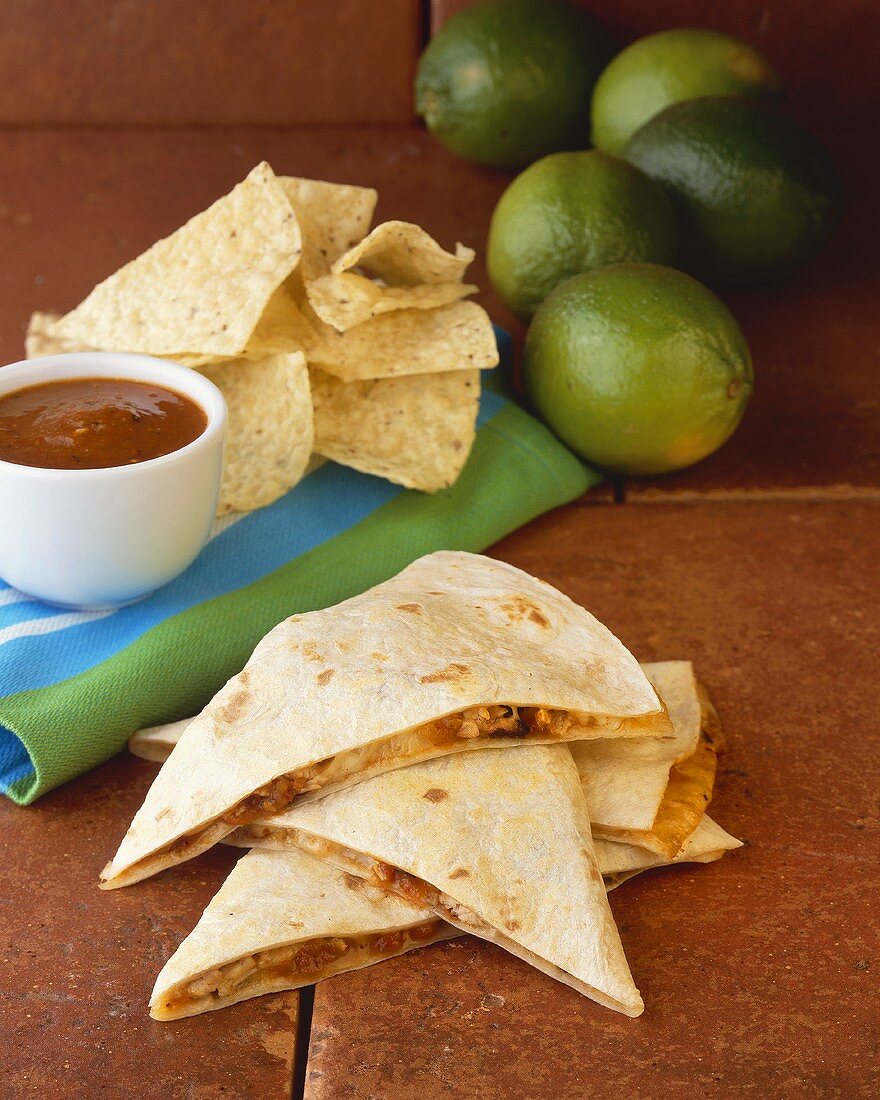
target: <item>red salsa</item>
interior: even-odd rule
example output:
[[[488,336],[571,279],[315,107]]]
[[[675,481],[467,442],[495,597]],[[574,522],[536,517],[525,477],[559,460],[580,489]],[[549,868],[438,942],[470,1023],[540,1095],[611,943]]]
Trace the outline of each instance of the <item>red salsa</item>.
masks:
[[[153,384],[125,379],[85,378],[51,382],[21,389],[0,397],[0,460],[24,466],[59,469],[98,469],[139,463],[177,451],[199,437],[208,425],[204,410],[191,399],[172,390]]]

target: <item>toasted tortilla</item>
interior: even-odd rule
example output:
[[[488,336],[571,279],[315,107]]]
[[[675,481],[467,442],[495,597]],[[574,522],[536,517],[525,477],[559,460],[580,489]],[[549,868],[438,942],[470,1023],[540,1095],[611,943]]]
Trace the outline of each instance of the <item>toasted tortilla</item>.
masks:
[[[308,370],[302,352],[266,356],[258,360],[237,359],[202,368],[202,372],[222,391],[228,410],[226,455],[218,514],[252,510],[269,505],[298,483],[305,473],[313,448],[314,437],[312,400]]]
[[[270,992],[299,988],[338,973],[360,968],[426,944],[458,935],[458,931],[424,909],[417,908],[327,864],[295,850],[280,852],[254,850],[240,859],[191,932],[158,975],[150,1001],[151,1016],[160,1020],[176,1019],[223,1007]]]
[[[426,909],[414,906],[338,868],[277,840],[244,854],[208,906],[191,934],[183,941],[157,978],[149,1006],[154,1019],[169,1020],[220,1008],[262,994],[297,988],[463,933]],[[664,865],[665,860],[643,849],[602,840],[595,842],[596,859],[608,891],[647,868]],[[705,816],[674,862],[710,862],[742,844]]]
[[[419,559],[397,576],[338,606],[286,619],[260,642],[243,671],[231,680],[188,727],[148,793],[118,851],[102,875],[107,887],[126,885],[197,855],[246,822],[285,810],[294,800],[318,796],[393,768],[464,750],[601,737],[663,736],[672,730],[666,711],[635,659],[601,623],[554,588],[507,564],[467,553],[439,552]]]
[[[643,665],[644,671],[667,706],[673,726],[673,734],[665,738],[646,738],[621,744],[613,742],[572,745],[572,752],[587,794],[595,837],[637,845],[672,859],[696,827],[710,801],[714,783],[717,751],[721,748],[720,723],[704,689],[697,682],[690,661],[674,661]]]
[[[314,448],[317,453],[340,464],[389,480],[405,487],[431,493],[447,488],[457,480],[470,454],[475,437],[480,395],[480,371],[453,371],[448,373],[350,382],[344,382],[314,367],[310,372],[314,417]]]
[[[629,972],[595,858],[584,796],[569,750],[563,745],[532,745],[510,752],[456,753],[372,778],[309,804],[299,804],[278,817],[264,831],[409,902],[424,907],[456,927],[494,943],[601,1004],[631,1016],[639,1015],[644,1007]]]
[[[371,188],[286,176],[281,176],[278,180],[289,202],[295,211],[302,230],[302,252],[301,275],[305,284],[330,273],[332,263],[363,238],[368,232],[378,198],[377,192]]]
[[[600,839],[594,839],[597,860],[602,871],[607,890],[611,890],[645,870],[688,862],[709,863],[721,859],[725,852],[741,847],[743,842],[732,836],[707,815],[703,815],[698,825],[674,857],[670,858],[651,852],[642,847]]]
[[[283,187],[265,161],[224,197],[96,286],[81,304],[54,324],[51,334],[80,346],[169,357],[188,352],[204,357],[233,358],[241,354],[273,293],[299,263],[301,251],[300,225]]]
[[[462,279],[476,253],[458,243],[454,253],[448,253],[423,229],[411,223],[393,221],[379,225],[357,244],[332,262],[329,274],[305,284],[309,301],[317,316],[325,323],[342,332],[385,312],[410,308],[425,309],[444,305],[476,291],[477,287],[464,285]]]

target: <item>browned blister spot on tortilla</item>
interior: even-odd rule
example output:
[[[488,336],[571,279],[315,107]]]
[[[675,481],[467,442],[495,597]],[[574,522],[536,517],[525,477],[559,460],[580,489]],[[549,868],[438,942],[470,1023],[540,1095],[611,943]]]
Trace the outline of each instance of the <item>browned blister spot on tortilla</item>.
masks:
[[[317,647],[313,642],[308,641],[303,644],[303,654],[307,659],[320,662],[323,661],[323,657]]]
[[[245,685],[236,689],[231,695],[226,703],[217,710],[216,717],[222,722],[231,724],[241,719],[245,714],[252,695]]]
[[[359,877],[348,872],[343,872],[343,879],[345,886],[349,889],[360,889],[363,885],[363,880],[359,878]]]
[[[330,668],[323,671],[316,677],[317,685],[324,686],[331,680],[335,673],[335,669]]]
[[[507,614],[511,621],[519,621],[525,618],[543,628],[550,628],[550,622],[538,606],[524,596],[515,596],[499,605]]]
[[[433,803],[437,803],[449,798],[449,793],[447,790],[438,788],[432,788],[424,792],[423,798]]]
[[[453,662],[438,671],[420,677],[420,683],[426,683],[453,682],[461,678],[469,672],[468,666]]]
[[[450,872],[449,878],[453,880],[462,878],[469,877],[469,871],[464,868],[457,868]]]
[[[423,609],[421,605],[416,603],[406,603],[402,604],[396,605],[396,609],[414,614],[422,614]]]
[[[517,931],[521,927],[519,921],[512,919],[510,919],[505,922],[505,926],[509,932],[513,932]]]
[[[293,928],[301,928],[304,926],[302,922],[294,920],[288,920],[288,925]]]
[[[375,660],[380,661],[386,661],[390,658],[388,655],[381,653],[375,650],[371,655]]]

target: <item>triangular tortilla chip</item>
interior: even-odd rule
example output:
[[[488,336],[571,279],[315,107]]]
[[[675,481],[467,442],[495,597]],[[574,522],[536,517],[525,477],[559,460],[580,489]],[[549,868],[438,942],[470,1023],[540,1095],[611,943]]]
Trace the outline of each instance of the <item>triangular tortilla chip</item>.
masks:
[[[298,805],[280,816],[275,827],[290,843],[408,901],[422,905],[455,926],[497,944],[551,976],[604,1005],[636,1017],[644,1008],[629,972],[594,855],[586,804],[571,756],[565,745],[523,747],[515,751],[455,754],[377,776],[307,805]]]
[[[463,371],[345,383],[318,369],[311,370],[315,433],[314,446],[317,453],[340,464],[425,492],[434,492],[448,487],[456,481],[469,457],[475,436],[480,394],[479,371]]]
[[[226,1006],[266,993],[298,988],[338,973],[363,967],[423,945],[456,936],[459,932],[426,910],[415,907],[301,852],[252,851],[240,859],[191,932],[158,975],[151,998],[151,1016],[161,1020],[175,1019]]]
[[[262,639],[244,670],[230,681],[190,725],[156,779],[104,877],[111,888],[133,882],[204,851],[241,824],[282,811],[295,800],[324,793],[380,772],[446,753],[496,746],[611,736],[664,735],[671,727],[664,708],[634,658],[603,625],[557,590],[511,566],[478,555],[440,551],[419,559],[397,576],[333,608],[290,617]]]
[[[299,223],[284,190],[269,166],[263,162],[227,195],[99,284],[78,307],[58,321],[52,330],[55,336],[87,347],[164,356],[186,353],[232,358],[240,355],[274,292],[300,261],[301,241]]]
[[[378,197],[377,192],[371,188],[286,176],[281,176],[279,181],[302,226],[302,252],[301,275],[306,284],[331,272],[332,263],[363,238],[369,230]]]
[[[573,745],[572,752],[587,793],[594,836],[635,844],[672,858],[696,827],[710,800],[714,780],[718,733],[714,745],[701,732],[705,722],[718,721],[704,691],[701,695],[690,661],[674,661],[642,666],[668,708],[674,729],[672,737],[661,739],[647,738],[622,744]]]
[[[304,475],[313,449],[313,418],[309,376],[304,356],[299,352],[271,356],[255,361],[237,359],[202,368],[202,372],[221,390],[227,403],[228,415],[226,455],[218,514],[222,515],[232,511],[250,511],[270,504],[292,488]]]
[[[478,286],[463,283],[425,284],[416,286],[390,287],[353,272],[324,276],[308,285],[308,300],[317,317],[340,334],[381,315],[402,310],[425,310],[441,307],[477,292]]]

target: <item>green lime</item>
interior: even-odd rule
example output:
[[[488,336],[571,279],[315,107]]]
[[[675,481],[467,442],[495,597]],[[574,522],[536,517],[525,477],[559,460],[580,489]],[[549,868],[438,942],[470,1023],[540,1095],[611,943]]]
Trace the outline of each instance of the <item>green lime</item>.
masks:
[[[758,104],[730,97],[691,100],[668,108],[645,125],[627,146],[626,157],[667,188],[678,211],[687,267],[731,282],[772,278],[803,263],[818,249],[827,234],[836,209],[839,186],[834,168],[823,147],[787,117]]]
[[[593,150],[549,155],[529,167],[508,186],[495,209],[489,231],[487,259],[490,278],[499,296],[514,313],[526,320],[553,289],[567,277],[606,264],[624,261],[672,263],[676,254],[677,230],[673,208],[663,189],[624,160]]]
[[[719,448],[738,426],[754,385],[749,347],[734,317],[712,292],[685,274],[663,266],[643,264],[615,264],[574,276],[559,286],[540,306],[527,335],[524,364],[525,385],[540,416],[563,441],[589,462],[626,475],[660,474],[693,464]]]
[[[421,56],[415,82],[416,110],[443,145],[459,156],[493,167],[520,167],[547,153],[589,144],[588,104],[593,85],[608,55],[605,39],[588,14],[563,0],[486,0],[459,13],[443,25]]]
[[[653,116],[674,103],[706,96],[743,94],[752,96],[780,94],[781,85],[776,74],[761,54],[747,43],[728,35],[709,30],[682,28],[662,32],[639,39],[615,57],[601,75],[595,87],[592,103],[592,140],[596,146],[612,153],[621,153],[632,135]]]

